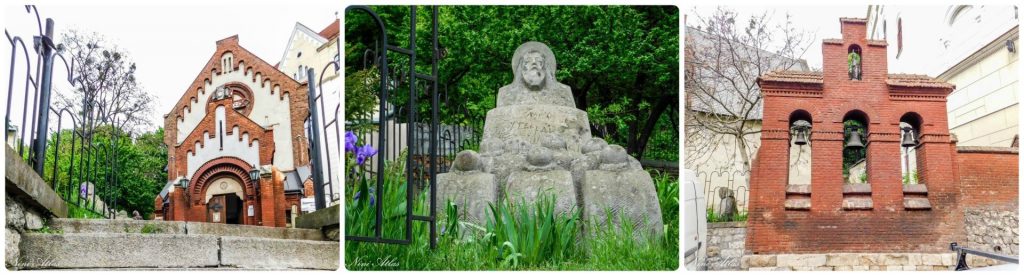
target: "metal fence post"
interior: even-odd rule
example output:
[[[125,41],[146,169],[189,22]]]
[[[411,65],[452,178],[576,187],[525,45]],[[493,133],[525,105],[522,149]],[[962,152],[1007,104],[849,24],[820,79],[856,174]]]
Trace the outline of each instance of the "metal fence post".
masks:
[[[320,151],[320,147],[319,116],[318,118],[319,111],[316,104],[317,92],[316,85],[314,81],[315,70],[312,68],[307,68],[308,97],[311,123],[310,130],[310,144],[311,152],[314,162],[312,162],[312,175],[315,187],[314,192],[315,209],[319,210],[326,207],[326,203],[324,197],[323,185],[322,164],[323,160]]]
[[[51,92],[52,68],[53,58],[52,54],[53,50],[51,38],[53,36],[54,22],[51,18],[46,18],[45,33],[43,37],[37,37],[38,41],[37,50],[42,54],[42,76],[40,86],[41,97],[37,111],[39,118],[39,122],[32,151],[33,157],[33,169],[41,175],[43,174],[45,159],[45,154],[48,126],[48,120]]]

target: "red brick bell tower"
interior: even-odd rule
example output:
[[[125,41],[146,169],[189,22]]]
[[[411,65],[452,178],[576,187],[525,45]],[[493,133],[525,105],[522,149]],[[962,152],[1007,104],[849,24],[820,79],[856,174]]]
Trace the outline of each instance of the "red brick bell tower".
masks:
[[[956,149],[947,125],[946,98],[955,86],[923,75],[888,74],[886,41],[866,39],[866,19],[840,18],[843,39],[826,39],[822,41],[823,72],[771,72],[757,79],[764,98],[763,130],[757,159],[753,162],[750,189],[747,254],[850,252],[947,252],[949,243],[963,239],[963,216],[959,208],[960,191],[955,160]],[[790,183],[790,156],[794,123],[800,119],[811,124],[805,147],[810,147],[809,183]],[[861,166],[866,174],[859,182],[844,176],[843,153],[852,132],[844,122],[855,120],[861,123],[864,160]],[[918,175],[918,184],[904,184],[901,153],[912,148]],[[916,145],[903,148],[901,122],[912,125]],[[852,74],[850,62],[858,59],[860,63]]]

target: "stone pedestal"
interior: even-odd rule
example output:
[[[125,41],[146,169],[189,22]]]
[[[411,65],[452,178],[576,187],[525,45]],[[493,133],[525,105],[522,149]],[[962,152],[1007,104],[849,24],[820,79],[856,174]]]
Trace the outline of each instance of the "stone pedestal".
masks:
[[[480,225],[486,223],[489,213],[489,204],[494,204],[498,202],[498,188],[496,178],[493,174],[476,171],[467,172],[457,171],[448,173],[438,174],[437,189],[437,203],[435,208],[439,224],[443,224],[447,216],[446,209],[448,200],[457,206],[460,220]]]
[[[555,197],[555,205],[554,209],[555,213],[568,213],[577,208],[577,201],[575,189],[570,172],[565,170],[552,170],[548,171],[520,171],[514,172],[509,176],[506,188],[506,199],[516,203],[523,199],[526,202],[537,202],[544,198],[552,196]]]
[[[663,233],[662,215],[654,184],[648,172],[641,170],[627,170],[617,171],[591,170],[586,172],[581,185],[583,201],[583,217],[596,225],[603,225],[608,219],[609,212],[616,217],[611,218],[611,223],[621,224],[621,218],[627,218],[633,223],[636,235],[643,233],[661,237]]]

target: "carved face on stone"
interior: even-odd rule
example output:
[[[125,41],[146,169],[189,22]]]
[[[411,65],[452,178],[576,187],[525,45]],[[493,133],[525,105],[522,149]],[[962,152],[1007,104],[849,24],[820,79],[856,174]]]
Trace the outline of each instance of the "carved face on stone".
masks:
[[[536,51],[531,51],[523,56],[522,60],[520,63],[522,68],[520,68],[524,84],[531,90],[537,91],[543,88],[545,79],[544,56],[540,53]]]
[[[515,52],[512,59],[512,67],[515,79],[513,84],[532,91],[539,91],[557,82],[554,78],[557,65],[555,57],[551,49],[544,44],[539,42],[531,41],[523,44],[518,47]]]

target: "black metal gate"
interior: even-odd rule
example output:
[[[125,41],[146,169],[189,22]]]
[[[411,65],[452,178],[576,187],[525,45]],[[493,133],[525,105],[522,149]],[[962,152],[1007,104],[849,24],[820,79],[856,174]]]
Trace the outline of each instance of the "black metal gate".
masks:
[[[75,89],[74,60],[69,61],[62,55],[64,48],[54,42],[54,20],[49,18],[44,22],[35,6],[25,5],[26,12],[35,16],[38,34],[32,34],[32,55],[22,38],[4,30],[11,47],[11,55],[5,118],[5,144],[15,153],[19,155],[45,180],[49,183],[54,191],[71,206],[108,218],[115,218],[119,198],[118,157],[123,142],[132,140],[132,133],[121,130],[124,124],[115,118],[100,122],[94,101],[98,92],[84,90],[83,110],[71,110],[67,108],[57,108],[52,105],[54,64],[59,60],[66,70],[68,83]],[[14,94],[16,82],[24,88],[23,93]],[[19,56],[23,61],[24,73],[18,73]],[[11,106],[16,101],[21,102],[21,106]],[[83,87],[79,78],[77,88]],[[12,113],[14,107],[21,110]],[[49,124],[54,118],[57,124]],[[30,55],[36,56],[34,63]],[[100,129],[109,127],[110,131]]]
[[[379,148],[378,157],[389,156],[388,121],[396,108],[389,106],[389,91],[394,89],[395,83],[389,72],[387,53],[392,52],[407,56],[409,60],[407,70],[398,76],[409,82],[408,101],[406,106],[397,108],[400,112],[404,108],[407,125],[405,142],[408,152],[405,171],[406,180],[405,229],[404,238],[400,239],[385,238],[382,234],[385,162],[379,158],[376,163],[375,180],[375,195],[377,199],[375,203],[374,234],[370,236],[346,235],[346,241],[369,242],[407,245],[412,243],[413,235],[413,221],[429,222],[429,243],[431,248],[435,248],[437,239],[436,214],[436,176],[440,167],[438,152],[439,123],[438,114],[438,60],[440,53],[438,45],[438,7],[431,7],[432,32],[431,74],[424,74],[416,72],[416,6],[410,7],[409,48],[403,48],[389,44],[387,38],[386,27],[378,14],[367,6],[348,6],[345,11],[361,11],[368,14],[379,29],[379,51],[375,52],[373,59],[379,68],[380,81],[378,117],[375,123],[378,132],[376,136]],[[415,215],[413,210],[414,192],[425,181],[429,182],[429,216]],[[421,95],[417,88],[420,81],[427,83],[425,93],[430,99],[430,115],[429,122],[420,123],[418,119],[419,107],[416,100]],[[424,132],[428,132],[426,151],[421,142]]]

